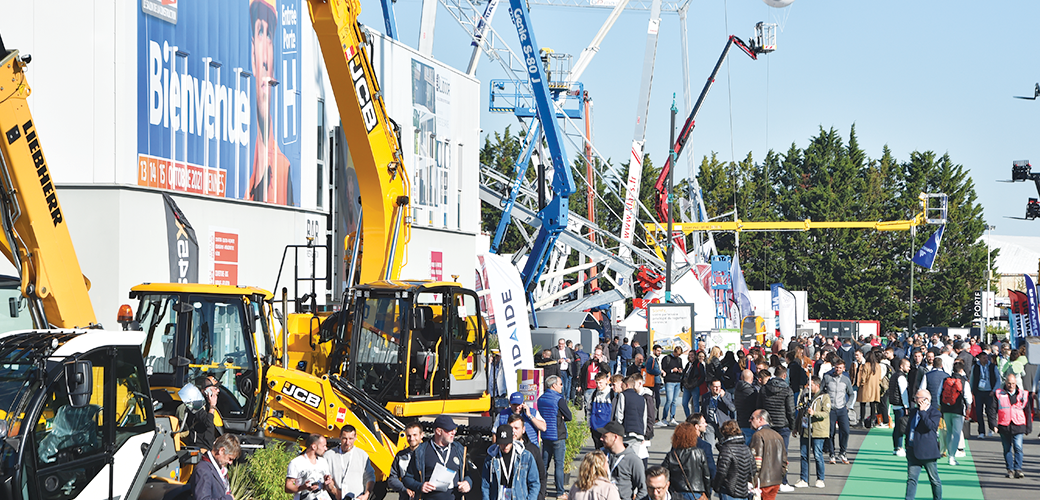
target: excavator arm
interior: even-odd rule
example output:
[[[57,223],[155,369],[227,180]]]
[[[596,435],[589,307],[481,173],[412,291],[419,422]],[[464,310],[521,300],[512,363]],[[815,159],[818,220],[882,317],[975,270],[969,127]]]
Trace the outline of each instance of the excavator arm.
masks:
[[[405,258],[405,247],[410,238],[410,222],[407,212],[410,189],[398,135],[400,130],[390,119],[365,46],[365,34],[357,19],[361,11],[359,0],[308,0],[309,11],[337,103],[362,196],[362,231],[365,251],[360,255],[360,283],[397,279]]]
[[[31,90],[25,78],[25,69],[31,58],[21,56],[17,50],[7,51],[0,40],[0,93],[0,219],[5,237],[0,242],[0,251],[20,270],[22,294],[27,298],[35,326],[39,328],[82,328],[98,326],[88,292],[90,283],[82,274],[42,148],[40,138],[27,103]]]

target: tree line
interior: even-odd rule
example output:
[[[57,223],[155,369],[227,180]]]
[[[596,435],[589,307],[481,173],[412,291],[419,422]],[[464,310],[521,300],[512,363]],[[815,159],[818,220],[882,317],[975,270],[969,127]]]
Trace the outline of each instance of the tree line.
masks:
[[[734,211],[744,221],[880,221],[912,219],[921,211],[920,192],[948,194],[947,225],[933,269],[914,268],[914,326],[971,326],[974,290],[985,289],[986,245],[979,240],[986,226],[973,182],[965,168],[953,162],[949,155],[917,150],[901,161],[885,146],[875,159],[860,148],[853,125],[846,141],[835,129],[821,130],[802,148],[793,142],[785,153],[770,152],[759,162],[750,153],[740,161],[726,162],[713,153],[701,159],[698,178],[709,217]],[[809,292],[809,318],[879,320],[884,332],[908,327],[912,256],[938,227],[924,224],[914,232],[849,229],[743,232],[739,236],[739,257],[750,289],[767,289],[771,283],[782,283],[789,289]],[[627,162],[618,167],[597,159],[596,223],[616,235],[620,232],[624,184],[608,172],[627,173]],[[507,129],[488,136],[480,153],[482,163],[510,176],[524,139]],[[639,200],[652,212],[655,181],[660,171],[646,154]],[[575,161],[574,175],[578,190],[570,199],[571,211],[586,216],[586,182],[577,174],[586,170],[580,159]],[[715,233],[718,253],[732,256],[738,247],[738,237],[732,233]],[[482,229],[493,234],[500,218],[498,208],[482,205]],[[524,241],[515,228],[509,229],[500,252],[507,253],[521,251]],[[686,193],[687,181],[676,181],[676,193]],[[682,220],[677,204],[672,206],[674,220]],[[528,179],[533,181],[536,171],[528,168]],[[644,236],[640,227],[637,240]],[[640,219],[649,220],[645,211]]]

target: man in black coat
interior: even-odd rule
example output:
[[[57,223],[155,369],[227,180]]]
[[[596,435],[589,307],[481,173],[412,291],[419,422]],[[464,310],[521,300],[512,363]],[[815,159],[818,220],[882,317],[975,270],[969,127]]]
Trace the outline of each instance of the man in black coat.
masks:
[[[919,475],[922,467],[926,469],[931,487],[933,500],[942,500],[942,487],[937,468],[936,462],[940,455],[937,432],[941,416],[937,406],[931,404],[931,396],[928,390],[922,389],[916,392],[915,399],[917,406],[908,413],[908,419],[905,448],[908,465],[908,477],[906,491],[906,498],[915,499]]]
[[[734,389],[733,397],[736,408],[736,419],[745,437],[746,444],[750,444],[750,441],[755,431],[751,426],[750,421],[752,415],[754,411],[760,408],[759,403],[759,398],[758,387],[753,384],[754,375],[751,370],[746,369],[741,372],[741,377],[738,381]]]
[[[788,447],[791,431],[791,427],[796,418],[793,392],[785,380],[787,370],[782,365],[775,367],[776,377],[771,377],[768,370],[759,371],[759,379],[762,384],[762,388],[759,392],[759,407],[769,413],[769,426],[783,438],[785,451]],[[786,473],[784,473],[780,491],[786,492],[793,491],[793,487],[787,486]]]

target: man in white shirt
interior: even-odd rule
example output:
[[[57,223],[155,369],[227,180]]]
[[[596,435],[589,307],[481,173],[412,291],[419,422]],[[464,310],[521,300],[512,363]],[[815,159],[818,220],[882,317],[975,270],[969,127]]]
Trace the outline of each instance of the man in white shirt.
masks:
[[[329,464],[332,478],[340,494],[335,500],[355,499],[360,500],[367,500],[371,493],[375,482],[374,469],[366,452],[354,446],[356,438],[356,430],[354,426],[347,424],[342,427],[340,434],[340,446],[327,453],[325,457]]]
[[[940,356],[937,357],[942,360],[943,369],[947,374],[952,375],[953,373],[953,364],[955,360],[955,356],[951,345],[947,344],[942,347]]]
[[[331,477],[328,462],[322,457],[327,449],[326,437],[316,434],[310,434],[304,442],[305,448],[303,453],[291,461],[288,466],[286,482],[284,488],[285,492],[294,494],[293,500],[337,500],[341,498],[334,482]]]

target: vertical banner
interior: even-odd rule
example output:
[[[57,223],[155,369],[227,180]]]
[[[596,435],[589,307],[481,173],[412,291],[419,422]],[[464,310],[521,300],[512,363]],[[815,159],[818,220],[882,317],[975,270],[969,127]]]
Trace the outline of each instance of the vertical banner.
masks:
[[[779,289],[783,288],[782,283],[775,283],[770,285],[771,309],[773,310],[774,318],[774,333],[778,336],[780,335],[779,302]]]
[[[781,340],[781,348],[786,348],[789,341],[795,337],[797,328],[797,303],[794,294],[781,286],[778,290],[778,301],[779,305],[778,310],[779,337]]]
[[[170,276],[170,282],[177,283],[198,283],[198,254],[199,250],[198,243],[194,230],[183,213],[169,194],[163,193],[168,233]]]
[[[504,370],[534,369],[533,350],[527,311],[528,307],[519,271],[514,267],[509,259],[495,254],[478,255],[481,276],[477,276],[488,292],[487,296],[490,300],[489,322],[491,330],[497,334]],[[516,391],[515,378],[506,376],[509,393]]]
[[[695,313],[693,304],[650,304],[647,308],[648,346],[661,345],[665,351],[671,351],[677,346],[681,346],[684,351],[689,351],[693,346],[693,339],[694,317]]]
[[[1040,335],[1040,310],[1038,310],[1038,300],[1036,287],[1032,279],[1028,274],[1024,274],[1026,288],[1025,292],[1026,298],[1026,308],[1027,306],[1026,316],[1030,325],[1030,336]]]
[[[1024,337],[1032,335],[1030,323],[1028,317],[1028,306],[1029,302],[1027,296],[1024,292],[1008,290],[1008,293],[1011,304],[1011,317],[1009,317],[1009,323],[1014,321],[1016,332],[1016,337]]]
[[[294,206],[299,206],[301,153],[301,37],[300,28],[301,2],[292,0],[230,0],[219,2],[180,0],[171,16],[156,15],[155,2],[142,2],[137,19],[137,80],[138,146],[137,181],[139,185],[184,192]],[[161,1],[162,13],[169,2]]]

